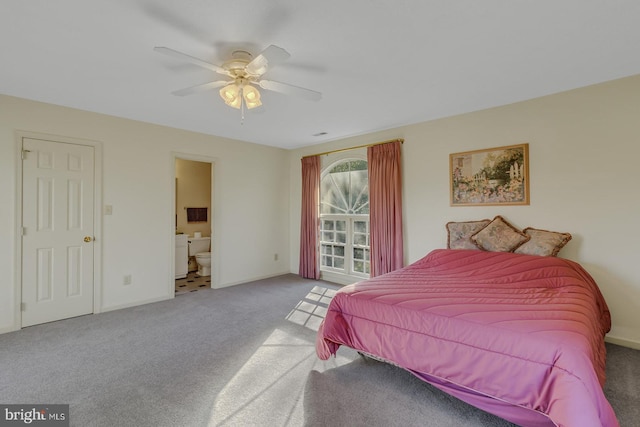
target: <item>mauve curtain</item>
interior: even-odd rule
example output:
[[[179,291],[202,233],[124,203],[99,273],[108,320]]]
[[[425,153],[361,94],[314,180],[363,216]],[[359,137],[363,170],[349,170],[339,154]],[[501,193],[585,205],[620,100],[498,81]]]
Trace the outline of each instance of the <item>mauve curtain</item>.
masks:
[[[375,277],[403,267],[402,193],[401,172],[401,141],[397,141],[368,147],[367,153],[368,159],[369,197],[370,209],[370,237],[371,277]]]
[[[318,217],[320,174],[320,156],[302,157],[302,198],[301,221],[299,275],[304,278],[319,279],[320,275],[318,251]]]

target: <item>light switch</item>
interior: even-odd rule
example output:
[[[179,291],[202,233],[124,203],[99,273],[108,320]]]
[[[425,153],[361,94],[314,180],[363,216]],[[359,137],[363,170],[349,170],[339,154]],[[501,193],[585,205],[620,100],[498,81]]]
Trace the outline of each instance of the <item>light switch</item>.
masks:
[[[107,215],[112,215],[112,205],[105,205],[104,210],[104,214]]]

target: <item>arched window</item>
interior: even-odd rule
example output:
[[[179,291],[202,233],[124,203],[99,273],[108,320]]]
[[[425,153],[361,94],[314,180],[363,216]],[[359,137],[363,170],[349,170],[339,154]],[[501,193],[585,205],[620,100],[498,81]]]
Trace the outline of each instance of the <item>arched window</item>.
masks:
[[[321,271],[333,272],[364,277],[369,277],[370,269],[369,228],[369,198],[367,160],[350,159],[340,161],[330,166],[322,173],[320,191],[320,215]]]

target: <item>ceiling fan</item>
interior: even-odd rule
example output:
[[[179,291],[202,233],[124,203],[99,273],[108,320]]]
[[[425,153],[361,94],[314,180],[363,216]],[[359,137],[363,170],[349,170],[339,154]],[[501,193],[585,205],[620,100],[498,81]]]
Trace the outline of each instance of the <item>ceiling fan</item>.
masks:
[[[213,71],[229,78],[225,80],[217,80],[175,91],[171,93],[178,96],[184,96],[221,87],[219,92],[221,97],[228,106],[239,109],[252,109],[262,105],[260,92],[256,86],[263,89],[296,96],[313,101],[319,101],[323,95],[319,92],[280,82],[262,79],[262,76],[272,67],[288,59],[290,55],[286,50],[274,45],[270,45],[254,58],[251,53],[244,50],[237,50],[232,53],[232,57],[219,66],[166,47],[155,47],[154,50],[177,59],[183,60]]]

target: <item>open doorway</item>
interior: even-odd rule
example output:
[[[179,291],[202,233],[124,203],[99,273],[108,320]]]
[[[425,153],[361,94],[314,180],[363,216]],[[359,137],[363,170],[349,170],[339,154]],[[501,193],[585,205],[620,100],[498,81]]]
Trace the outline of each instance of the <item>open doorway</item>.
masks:
[[[189,156],[190,157],[175,156],[175,189],[174,193],[175,207],[174,213],[175,219],[175,287],[174,292],[176,296],[213,287],[213,279],[215,269],[213,259],[214,238],[213,227],[214,222],[213,213],[214,164],[212,160]]]

